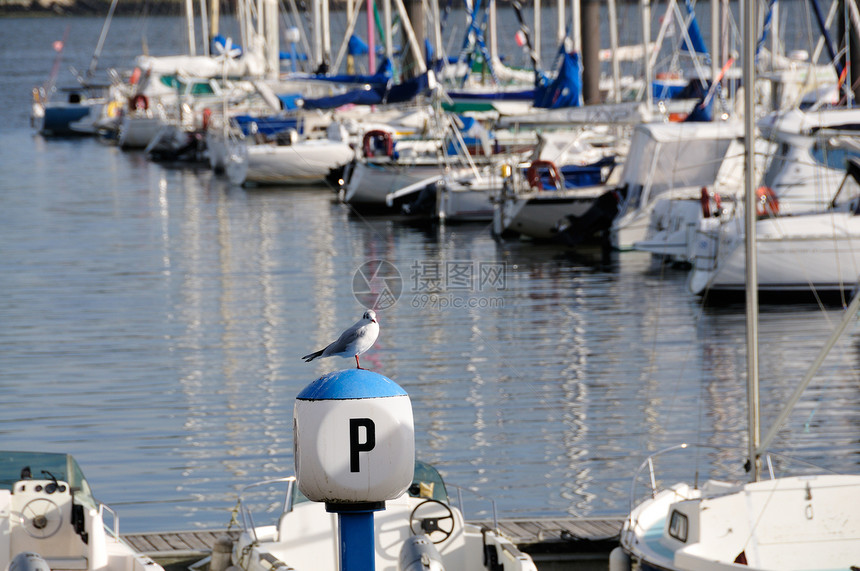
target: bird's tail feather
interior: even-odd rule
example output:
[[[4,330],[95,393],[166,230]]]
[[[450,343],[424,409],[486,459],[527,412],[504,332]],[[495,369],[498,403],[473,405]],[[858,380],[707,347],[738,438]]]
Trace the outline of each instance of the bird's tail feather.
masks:
[[[305,362],[309,362],[321,356],[324,350],[320,350],[313,353],[303,356],[302,358]]]

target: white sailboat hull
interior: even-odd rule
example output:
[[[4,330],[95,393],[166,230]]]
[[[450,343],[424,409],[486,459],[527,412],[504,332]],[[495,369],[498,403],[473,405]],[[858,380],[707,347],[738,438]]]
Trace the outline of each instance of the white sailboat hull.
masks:
[[[568,216],[582,216],[592,205],[596,199],[609,189],[605,186],[599,186],[560,191],[534,191],[517,195],[506,199],[504,205],[497,214],[503,216],[503,229],[516,232],[523,236],[540,240],[552,239],[558,234],[559,225],[566,222]]]
[[[758,220],[756,226],[759,291],[851,291],[860,276],[860,218],[847,211]],[[696,243],[696,258],[689,284],[690,290],[697,294],[706,291],[742,291],[745,286],[745,257],[743,231],[738,220],[721,226],[715,221],[705,221]]]
[[[288,145],[276,145],[264,144],[248,146],[245,156],[246,166],[242,169],[237,169],[229,176],[234,184],[308,184],[324,182],[331,171],[347,164],[354,158],[354,151],[348,143],[321,139],[303,141]]]
[[[350,204],[382,207],[386,206],[386,202],[388,195],[408,186],[418,183],[435,175],[443,174],[444,166],[436,162],[429,164],[418,164],[380,163],[364,161],[355,161],[344,196],[344,201]],[[416,187],[416,193],[420,191],[420,187]]]

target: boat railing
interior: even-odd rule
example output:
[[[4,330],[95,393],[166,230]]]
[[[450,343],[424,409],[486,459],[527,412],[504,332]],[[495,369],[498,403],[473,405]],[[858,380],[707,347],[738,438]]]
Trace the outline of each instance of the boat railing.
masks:
[[[662,449],[648,456],[639,466],[634,474],[630,490],[630,513],[641,498],[637,493],[637,487],[644,478],[643,473],[647,475],[648,494],[653,499],[663,487],[658,484],[657,473],[654,462],[657,457],[680,450],[699,450],[703,449],[728,453],[734,458],[744,458],[746,454],[746,449],[741,450],[737,447],[690,443],[683,443]],[[766,468],[767,477],[772,480],[777,478],[776,471],[785,472],[788,465],[792,466],[790,472],[798,472],[800,464],[813,473],[827,472],[832,473],[838,473],[822,467],[806,460],[777,452],[771,451],[761,456]],[[696,490],[699,486],[699,474],[697,462],[693,487]]]
[[[279,517],[284,514],[292,510],[293,502],[293,494],[296,483],[296,476],[285,477],[261,481],[245,486],[240,492],[238,502],[238,509],[243,529],[250,533],[254,542],[258,540],[256,532],[257,527],[254,518],[253,513],[249,504],[249,493],[255,490],[266,487],[271,487],[280,484],[286,485]]]
[[[99,503],[99,516],[103,523],[104,529],[114,537],[118,540],[120,536],[119,531],[119,515],[111,508],[108,505]],[[109,513],[111,517],[111,524],[110,527],[105,519],[105,513]]]
[[[479,499],[490,503],[492,512],[493,529],[498,531],[498,525],[497,508],[495,499],[486,497],[471,489],[452,484],[446,483],[446,487],[456,489],[457,493],[457,506],[466,518],[466,511],[463,496],[464,491]]]
[[[653,499],[662,488],[658,485],[657,475],[654,462],[657,457],[680,450],[696,450],[705,449],[715,451],[736,451],[737,448],[712,445],[708,444],[682,443],[677,445],[671,446],[660,450],[648,456],[639,466],[635,472],[632,480],[630,492],[630,508],[627,513],[632,512],[639,498],[637,495],[637,488],[643,475],[647,470],[648,494]],[[774,469],[770,454],[764,456],[770,478],[774,478]],[[698,488],[698,481],[699,473],[697,467],[694,488]]]

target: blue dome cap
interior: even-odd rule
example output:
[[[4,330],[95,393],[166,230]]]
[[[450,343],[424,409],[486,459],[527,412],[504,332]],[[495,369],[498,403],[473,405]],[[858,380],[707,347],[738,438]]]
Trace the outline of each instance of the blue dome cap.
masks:
[[[399,396],[408,396],[404,389],[388,378],[375,372],[362,369],[347,369],[326,374],[310,384],[301,391],[296,398],[300,400],[338,400],[380,398]]]

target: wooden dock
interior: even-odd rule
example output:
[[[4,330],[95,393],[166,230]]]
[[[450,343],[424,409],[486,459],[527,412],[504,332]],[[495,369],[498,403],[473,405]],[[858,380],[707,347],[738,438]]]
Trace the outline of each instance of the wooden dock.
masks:
[[[498,525],[503,534],[510,538],[521,550],[531,555],[541,571],[568,569],[606,569],[606,563],[609,553],[617,544],[623,516],[602,518],[516,518],[499,520]],[[159,533],[142,533],[124,534],[123,538],[137,551],[166,566],[177,562],[190,563],[208,556],[219,537],[227,536],[234,540],[239,536],[239,529],[226,529]],[[469,523],[492,525],[491,522],[482,521]]]

